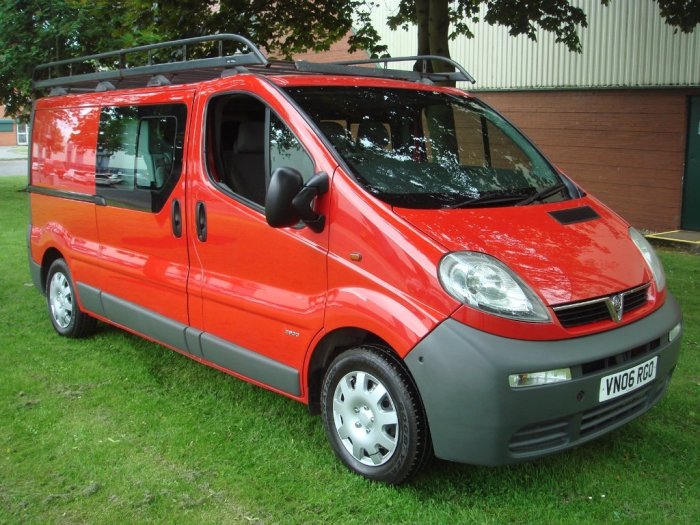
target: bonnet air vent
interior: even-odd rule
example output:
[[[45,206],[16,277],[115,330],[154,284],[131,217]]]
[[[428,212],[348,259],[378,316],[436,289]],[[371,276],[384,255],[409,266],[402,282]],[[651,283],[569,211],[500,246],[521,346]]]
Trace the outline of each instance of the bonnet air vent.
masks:
[[[600,217],[595,210],[588,206],[581,207],[557,211],[549,212],[550,217],[551,216],[561,224],[566,225],[584,222],[591,220],[600,218]]]

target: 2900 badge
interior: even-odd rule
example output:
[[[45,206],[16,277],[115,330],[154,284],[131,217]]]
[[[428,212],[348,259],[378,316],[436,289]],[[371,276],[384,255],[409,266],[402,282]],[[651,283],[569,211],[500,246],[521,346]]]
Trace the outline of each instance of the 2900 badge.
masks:
[[[620,372],[603,377],[600,384],[599,397],[600,402],[615,398],[629,392],[637,389],[654,380],[656,376],[657,362],[658,356],[636,366]]]

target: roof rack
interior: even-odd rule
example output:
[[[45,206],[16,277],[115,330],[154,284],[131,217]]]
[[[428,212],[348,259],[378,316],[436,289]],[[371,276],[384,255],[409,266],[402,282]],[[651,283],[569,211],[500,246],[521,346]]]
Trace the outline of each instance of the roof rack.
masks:
[[[391,57],[323,63],[300,61],[295,62],[296,68],[300,71],[305,71],[319,73],[362,76],[389,78],[418,81],[429,80],[436,82],[453,81],[466,81],[475,84],[475,79],[458,63],[450,58],[434,55],[416,55],[418,56]],[[410,70],[388,69],[388,62],[422,62],[421,70]],[[438,61],[446,63],[456,71],[446,72],[430,72],[428,67],[431,61]],[[372,64],[384,64],[384,68],[373,69],[361,66]]]
[[[241,66],[252,65],[265,66],[269,63],[254,43],[242,36],[233,34],[217,34],[142,46],[52,62],[40,65],[34,69],[33,84],[35,89],[63,87],[86,88],[93,90],[96,83],[111,82],[118,88],[139,87],[145,86],[151,78],[167,74],[177,78],[177,83],[184,83],[214,78],[224,70]],[[208,45],[217,47],[217,56],[206,58],[190,58],[189,54],[193,46]],[[128,58],[147,53],[147,63],[143,65],[129,66]],[[247,52],[236,52],[232,54],[224,54],[225,43],[232,43],[244,48]],[[155,52],[167,52],[172,60],[161,63],[154,63]],[[73,69],[98,69],[85,73],[73,73]],[[53,71],[65,71],[66,67],[69,73],[53,77]],[[112,68],[105,70],[104,62],[111,62]],[[38,78],[43,75],[49,78]]]
[[[102,91],[128,88],[197,82],[248,71],[265,75],[298,74],[324,74],[387,78],[423,82],[464,81],[475,83],[474,79],[460,64],[446,57],[431,55],[381,58],[324,63],[301,61],[268,61],[255,44],[243,36],[232,34],[218,34],[142,46],[52,62],[38,66],[34,69],[33,84],[35,90],[51,88],[51,94],[57,95],[69,92]],[[413,62],[422,64],[419,70],[388,69],[388,63]],[[456,71],[442,72],[429,72],[430,61],[441,61],[450,65]],[[211,55],[213,50],[217,56],[205,58],[195,58],[193,50],[197,45]],[[235,52],[226,54],[224,45],[235,47]],[[130,60],[136,64],[145,61],[146,65],[129,65]],[[382,63],[384,67],[365,67]],[[162,62],[158,60],[164,56],[168,59]]]

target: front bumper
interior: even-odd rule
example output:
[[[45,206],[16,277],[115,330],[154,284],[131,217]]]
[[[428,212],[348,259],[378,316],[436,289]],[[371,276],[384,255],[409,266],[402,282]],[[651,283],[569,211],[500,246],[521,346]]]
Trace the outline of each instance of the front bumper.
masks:
[[[665,304],[652,314],[632,324],[594,335],[559,341],[529,341],[510,339],[485,333],[451,319],[446,320],[413,349],[405,361],[417,384],[427,414],[436,457],[469,464],[494,465],[513,463],[554,453],[594,439],[632,420],[648,410],[663,396],[678,359],[682,333],[669,343],[668,332],[682,320],[677,301],[668,292]],[[601,378],[648,360],[658,355],[657,374],[654,381],[624,395],[602,403],[597,400]],[[509,374],[557,369],[571,366],[572,380],[555,384],[514,389],[508,385]]]

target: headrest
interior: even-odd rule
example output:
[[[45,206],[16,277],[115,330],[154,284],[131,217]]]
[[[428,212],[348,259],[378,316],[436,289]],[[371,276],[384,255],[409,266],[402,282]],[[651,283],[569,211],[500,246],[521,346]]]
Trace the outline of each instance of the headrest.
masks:
[[[383,149],[389,144],[389,135],[386,129],[382,123],[375,121],[364,121],[359,124],[356,141],[359,146],[366,148],[371,147]]]
[[[347,149],[351,144],[351,139],[347,131],[340,123],[332,121],[323,121],[319,123],[319,127],[322,132],[336,148]]]
[[[238,133],[234,150],[235,153],[264,153],[264,122],[254,121],[242,121],[239,126]]]

